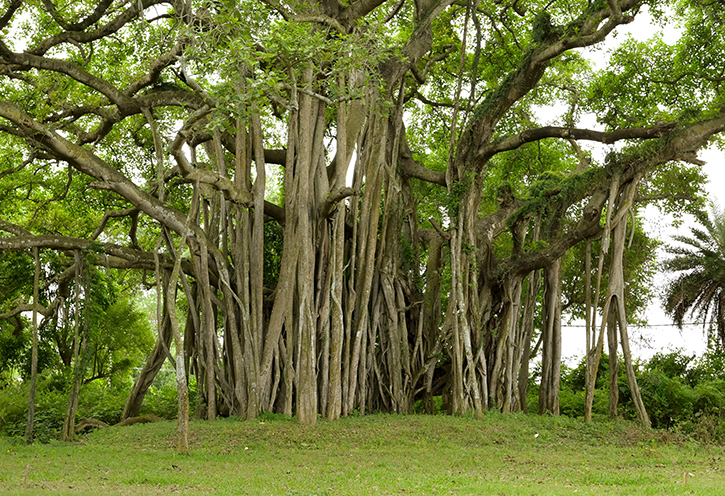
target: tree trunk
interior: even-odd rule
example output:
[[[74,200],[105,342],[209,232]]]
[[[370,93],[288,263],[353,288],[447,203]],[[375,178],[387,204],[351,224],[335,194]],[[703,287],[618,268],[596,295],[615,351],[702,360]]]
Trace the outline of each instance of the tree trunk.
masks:
[[[134,417],[139,416],[145,395],[152,384],[157,374],[162,367],[169,354],[169,348],[172,338],[171,329],[168,322],[168,315],[165,311],[161,322],[158,327],[158,333],[155,345],[150,355],[147,359],[143,367],[139,376],[135,382],[127,399],[121,417],[121,421]]]
[[[539,414],[548,412],[554,415],[559,415],[559,399],[561,356],[561,259],[552,263],[550,267],[544,270],[544,309],[542,345],[542,375],[539,396]]]
[[[529,276],[527,293],[521,325],[522,330],[521,335],[521,349],[520,366],[518,378],[518,383],[519,405],[522,412],[527,413],[528,409],[527,397],[529,380],[529,364],[531,357],[531,343],[533,335],[534,323],[534,316],[540,284],[541,274],[541,270],[535,270]]]
[[[88,313],[87,304],[84,305],[85,313],[85,317],[83,321],[83,332],[81,337],[80,332],[80,298],[81,286],[85,280],[83,273],[84,264],[82,256],[80,252],[76,250],[75,255],[76,278],[75,293],[74,349],[73,356],[73,381],[69,395],[68,405],[64,422],[60,436],[60,441],[69,441],[73,439],[75,434],[75,417],[77,412],[79,391],[85,370],[84,366],[87,343],[86,339],[88,320]],[[88,288],[84,283],[85,289],[85,298],[88,299]],[[81,347],[81,339],[83,343]]]
[[[386,138],[388,134],[388,118],[374,114],[366,134],[359,166],[364,168],[367,179],[366,188],[359,220],[359,232],[355,249],[357,278],[354,292],[355,296],[352,329],[349,370],[348,374],[347,401],[343,410],[345,414],[352,412],[357,400],[364,404],[363,392],[358,390],[365,386],[358,381],[365,378],[366,347],[368,334],[371,323],[368,308],[371,298],[377,243],[377,230],[380,208],[383,175],[380,170],[386,162]],[[370,98],[376,98],[375,94]]]
[[[34,432],[35,401],[37,382],[38,341],[38,320],[40,264],[39,257],[39,250],[36,246],[33,250],[34,262],[33,301],[33,327],[31,355],[31,374],[28,415],[25,433],[25,437],[28,443],[33,442]]]
[[[609,418],[617,418],[617,411],[619,394],[618,375],[618,350],[617,327],[617,309],[613,304],[610,308],[607,320],[608,351],[609,355]]]
[[[612,267],[610,273],[610,296],[616,299],[615,303],[618,320],[622,349],[626,372],[631,394],[638,420],[645,426],[650,427],[650,421],[641,397],[638,386],[632,362],[627,329],[625,304],[624,299],[624,283],[623,256],[626,234],[626,216],[614,227],[613,236]]]

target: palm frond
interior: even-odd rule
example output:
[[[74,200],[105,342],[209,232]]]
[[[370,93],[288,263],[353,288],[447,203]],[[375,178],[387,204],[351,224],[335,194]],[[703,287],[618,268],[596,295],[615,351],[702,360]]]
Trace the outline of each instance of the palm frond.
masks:
[[[677,276],[667,284],[664,293],[664,307],[666,312],[681,329],[687,313],[704,323],[709,321],[711,332],[716,327],[721,343],[725,344],[725,211],[714,205],[710,212],[700,212],[695,214],[700,226],[690,227],[690,236],[676,235],[671,238],[680,245],[666,245],[664,250],[673,257],[664,261],[662,265],[665,270]]]

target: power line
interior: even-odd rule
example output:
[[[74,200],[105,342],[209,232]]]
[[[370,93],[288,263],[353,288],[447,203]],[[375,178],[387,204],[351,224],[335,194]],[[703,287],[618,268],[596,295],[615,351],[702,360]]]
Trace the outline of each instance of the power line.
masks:
[[[698,326],[702,326],[707,324],[705,323],[684,323],[680,326],[676,324],[657,324],[637,325],[633,324],[627,325],[630,327],[642,328],[661,327],[675,327]],[[562,324],[561,327],[572,328],[585,328],[587,325],[569,324]]]

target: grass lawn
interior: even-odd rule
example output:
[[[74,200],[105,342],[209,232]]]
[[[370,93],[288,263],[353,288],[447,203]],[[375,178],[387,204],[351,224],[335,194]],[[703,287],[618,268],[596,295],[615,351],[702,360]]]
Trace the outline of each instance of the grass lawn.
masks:
[[[173,450],[174,421],[99,430],[73,442],[28,446],[17,440],[0,438],[0,494],[168,494],[351,495],[384,494],[594,495],[725,494],[725,449],[721,446],[687,442],[673,442],[667,433],[640,429],[636,424],[621,421],[586,424],[569,418],[488,413],[481,421],[463,417],[377,415],[347,418],[334,422],[320,421],[316,427],[304,426],[281,416],[267,415],[255,421],[245,422],[234,419],[191,422],[191,456],[176,455]]]

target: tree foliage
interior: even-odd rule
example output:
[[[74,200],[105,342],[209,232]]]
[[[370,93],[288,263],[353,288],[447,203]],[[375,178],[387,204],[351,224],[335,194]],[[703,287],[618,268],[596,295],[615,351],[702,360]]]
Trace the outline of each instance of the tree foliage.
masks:
[[[266,410],[296,415],[304,423],[367,411],[408,412],[419,398],[429,412],[439,394],[449,413],[525,410],[529,360],[539,350],[543,356],[538,410],[559,413],[562,293],[587,317],[588,375],[597,370],[606,328],[621,347],[633,398],[638,394],[628,343],[626,311],[642,304],[624,289],[652,271],[634,253],[625,255],[629,232],[645,253],[654,246],[630,220],[643,202],[658,201],[673,209],[699,196],[699,174],[681,163],[701,164],[695,153],[725,129],[717,50],[723,35],[720,6],[655,0],[490,2],[360,0],[311,2],[175,0],[41,2],[3,0],[0,43],[1,226],[4,257],[37,246],[43,253],[44,287],[40,302],[8,301],[8,318],[35,307],[44,315],[43,330],[58,319],[75,277],[71,253],[86,252],[88,262],[111,271],[135,270],[158,291],[157,341],[124,407],[124,416],[135,416],[175,337],[178,390],[185,393],[188,373],[197,377],[201,417],[236,414],[251,418]],[[647,10],[662,18],[675,15],[684,29],[678,44],[624,42],[611,54],[607,67],[596,72],[584,55]],[[596,159],[586,141],[610,147],[605,160]],[[184,292],[188,311],[177,319],[176,291]],[[637,413],[643,423],[649,420],[639,401]],[[597,130],[581,124],[593,114]],[[585,271],[573,285],[569,273]],[[605,322],[594,325],[599,307]]]

